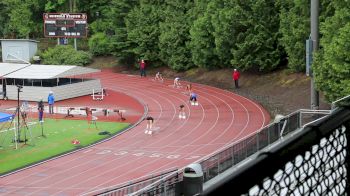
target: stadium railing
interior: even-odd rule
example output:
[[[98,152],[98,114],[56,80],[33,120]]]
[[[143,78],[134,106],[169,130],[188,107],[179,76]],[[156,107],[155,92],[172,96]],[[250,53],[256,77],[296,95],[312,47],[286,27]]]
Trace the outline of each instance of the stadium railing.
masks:
[[[331,195],[343,195],[350,192],[349,187],[349,148],[348,144],[349,140],[350,119],[349,96],[346,98],[333,103],[332,110],[299,110],[287,116],[277,119],[272,123],[254,133],[219,150],[205,157],[197,162],[202,166],[204,187],[201,195],[224,195],[228,193],[232,195]],[[140,188],[127,195],[183,195],[183,168],[168,174],[151,184]],[[120,195],[109,191],[107,195]],[[131,187],[123,187],[124,190]]]
[[[204,189],[207,189],[206,183],[212,179],[223,174],[227,170],[233,168],[239,164],[245,162],[248,158],[262,150],[281,140],[288,135],[301,128],[308,123],[312,122],[331,113],[331,110],[306,110],[299,110],[289,115],[285,116],[266,126],[254,133],[245,137],[242,139],[224,147],[198,161],[202,168],[204,176]],[[181,195],[182,177],[183,169],[174,172],[155,182],[144,187],[139,187],[139,190],[129,195],[145,195],[149,194],[154,195]],[[214,183],[207,183],[212,187]],[[122,187],[126,189],[130,187]]]
[[[210,187],[204,191],[203,195],[219,195],[225,192],[231,192],[235,195],[346,195],[350,192],[349,185],[349,148],[350,110],[349,106],[334,109],[330,115],[323,117],[316,121],[307,124],[300,129],[287,136],[280,142],[254,155],[247,161],[228,176],[215,185]]]

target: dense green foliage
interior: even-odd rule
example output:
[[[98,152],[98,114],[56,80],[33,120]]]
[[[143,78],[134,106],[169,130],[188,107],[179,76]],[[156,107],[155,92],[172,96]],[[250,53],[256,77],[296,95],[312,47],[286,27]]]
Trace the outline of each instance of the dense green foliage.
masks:
[[[89,21],[89,45],[90,53],[97,55],[103,55],[112,54],[117,57],[120,63],[134,66],[141,57],[148,60],[150,66],[165,65],[179,71],[199,67],[210,69],[227,68],[234,67],[244,70],[270,71],[282,66],[287,65],[290,70],[297,72],[305,72],[305,40],[309,38],[310,32],[310,1],[298,0],[152,0],[97,0],[93,1],[71,0],[2,0],[0,4],[0,36],[6,38],[37,38],[42,36],[42,12],[67,12],[71,11],[87,13]],[[320,40],[320,50],[316,56],[313,70],[318,89],[324,92],[330,101],[349,93],[348,80],[348,61],[349,51],[346,44],[350,42],[347,29],[349,24],[348,15],[350,2],[342,0],[320,1],[320,25],[321,29]],[[63,61],[54,61],[59,63]]]
[[[112,47],[110,42],[108,38],[104,33],[99,32],[95,34],[91,36],[91,37],[89,40],[89,49],[92,54],[96,56],[101,55],[109,55]]]
[[[317,86],[325,95],[329,101],[333,101],[342,97],[350,94],[350,24],[350,6],[345,6],[335,11],[333,16],[328,18],[321,26],[321,31],[323,35],[323,39],[321,41],[322,48],[317,55],[315,59],[314,72]]]
[[[79,66],[85,65],[91,62],[91,56],[88,52],[80,51],[76,51],[72,46],[68,45],[67,46],[63,45],[59,45],[53,48],[50,48],[41,55],[44,64],[55,65],[81,65]]]
[[[159,40],[160,60],[167,63],[172,69],[179,70],[186,70],[190,68],[191,64],[191,56],[188,51],[187,44],[190,40],[189,28],[191,23],[190,18],[190,10],[193,6],[193,1],[173,0],[166,0],[166,2],[163,14],[164,16],[164,21],[160,23],[160,33]]]
[[[281,35],[280,39],[280,43],[284,48],[285,51],[288,55],[288,67],[293,70],[297,71],[301,71],[305,70],[305,40],[309,37],[310,33],[310,2],[302,0],[279,0],[275,3],[280,9],[280,26],[279,31]]]

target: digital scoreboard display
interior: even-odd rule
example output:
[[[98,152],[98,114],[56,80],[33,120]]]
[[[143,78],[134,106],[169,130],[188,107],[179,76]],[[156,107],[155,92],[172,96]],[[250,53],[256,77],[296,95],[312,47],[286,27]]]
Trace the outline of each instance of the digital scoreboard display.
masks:
[[[79,38],[86,37],[87,35],[87,15],[84,13],[45,13],[43,14],[44,24],[44,37],[65,38]]]

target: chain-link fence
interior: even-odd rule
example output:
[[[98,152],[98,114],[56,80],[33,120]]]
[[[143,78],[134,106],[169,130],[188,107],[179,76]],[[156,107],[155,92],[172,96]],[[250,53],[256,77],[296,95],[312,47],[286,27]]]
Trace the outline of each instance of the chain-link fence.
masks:
[[[143,192],[146,190],[147,195],[175,195],[176,191],[176,186],[183,180],[181,173],[178,173],[178,170],[173,168],[174,169],[167,170],[136,179],[132,181],[119,185],[107,188],[102,191],[98,190],[81,195],[83,196],[88,195],[111,196],[137,195],[138,192]]]
[[[347,195],[349,192],[349,177],[348,173],[349,169],[349,145],[348,147],[350,124],[350,110],[342,108],[332,112],[332,114],[321,119],[286,137],[284,141],[273,147],[256,155],[242,167],[237,169],[225,182],[222,181],[215,189],[209,190],[205,194],[218,195],[225,192],[233,193],[236,195]]]
[[[223,149],[213,155],[209,155],[208,158],[202,160],[200,163],[202,166],[204,173],[204,182],[209,180],[251,156],[252,155],[258,152],[262,149],[274,143],[280,139],[284,136],[295,131],[300,128],[306,123],[310,122],[330,113],[330,111],[299,110],[287,116],[281,118],[258,131],[233,144],[225,149]]]
[[[311,147],[309,151],[302,153],[289,162],[286,163],[284,167],[280,168],[272,177],[264,180],[261,184],[257,185],[250,189],[247,195],[344,195],[347,182],[346,177],[347,167],[345,166],[346,150],[346,142],[345,127],[342,127],[333,131],[329,137],[321,139],[319,143]]]
[[[282,116],[274,122],[270,124],[258,131],[240,140],[235,142],[231,145],[225,147],[202,159],[199,163],[201,166],[203,171],[204,183],[209,181],[215,177],[245,160],[265,148],[273,144],[277,141],[300,128],[306,124],[314,121],[331,113],[329,111],[299,110],[287,116]],[[146,183],[144,187],[137,186],[139,190],[133,193],[132,195],[180,195],[182,184],[182,170],[180,170],[168,175],[152,184]],[[122,187],[117,190],[109,192],[109,195],[118,195],[123,192],[130,190],[130,186],[126,187]]]

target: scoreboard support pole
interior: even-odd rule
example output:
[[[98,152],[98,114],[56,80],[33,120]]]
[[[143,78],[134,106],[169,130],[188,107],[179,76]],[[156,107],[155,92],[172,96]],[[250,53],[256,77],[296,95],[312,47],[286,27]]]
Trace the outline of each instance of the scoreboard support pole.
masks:
[[[77,41],[75,37],[74,39],[74,47],[76,51],[77,49]]]

